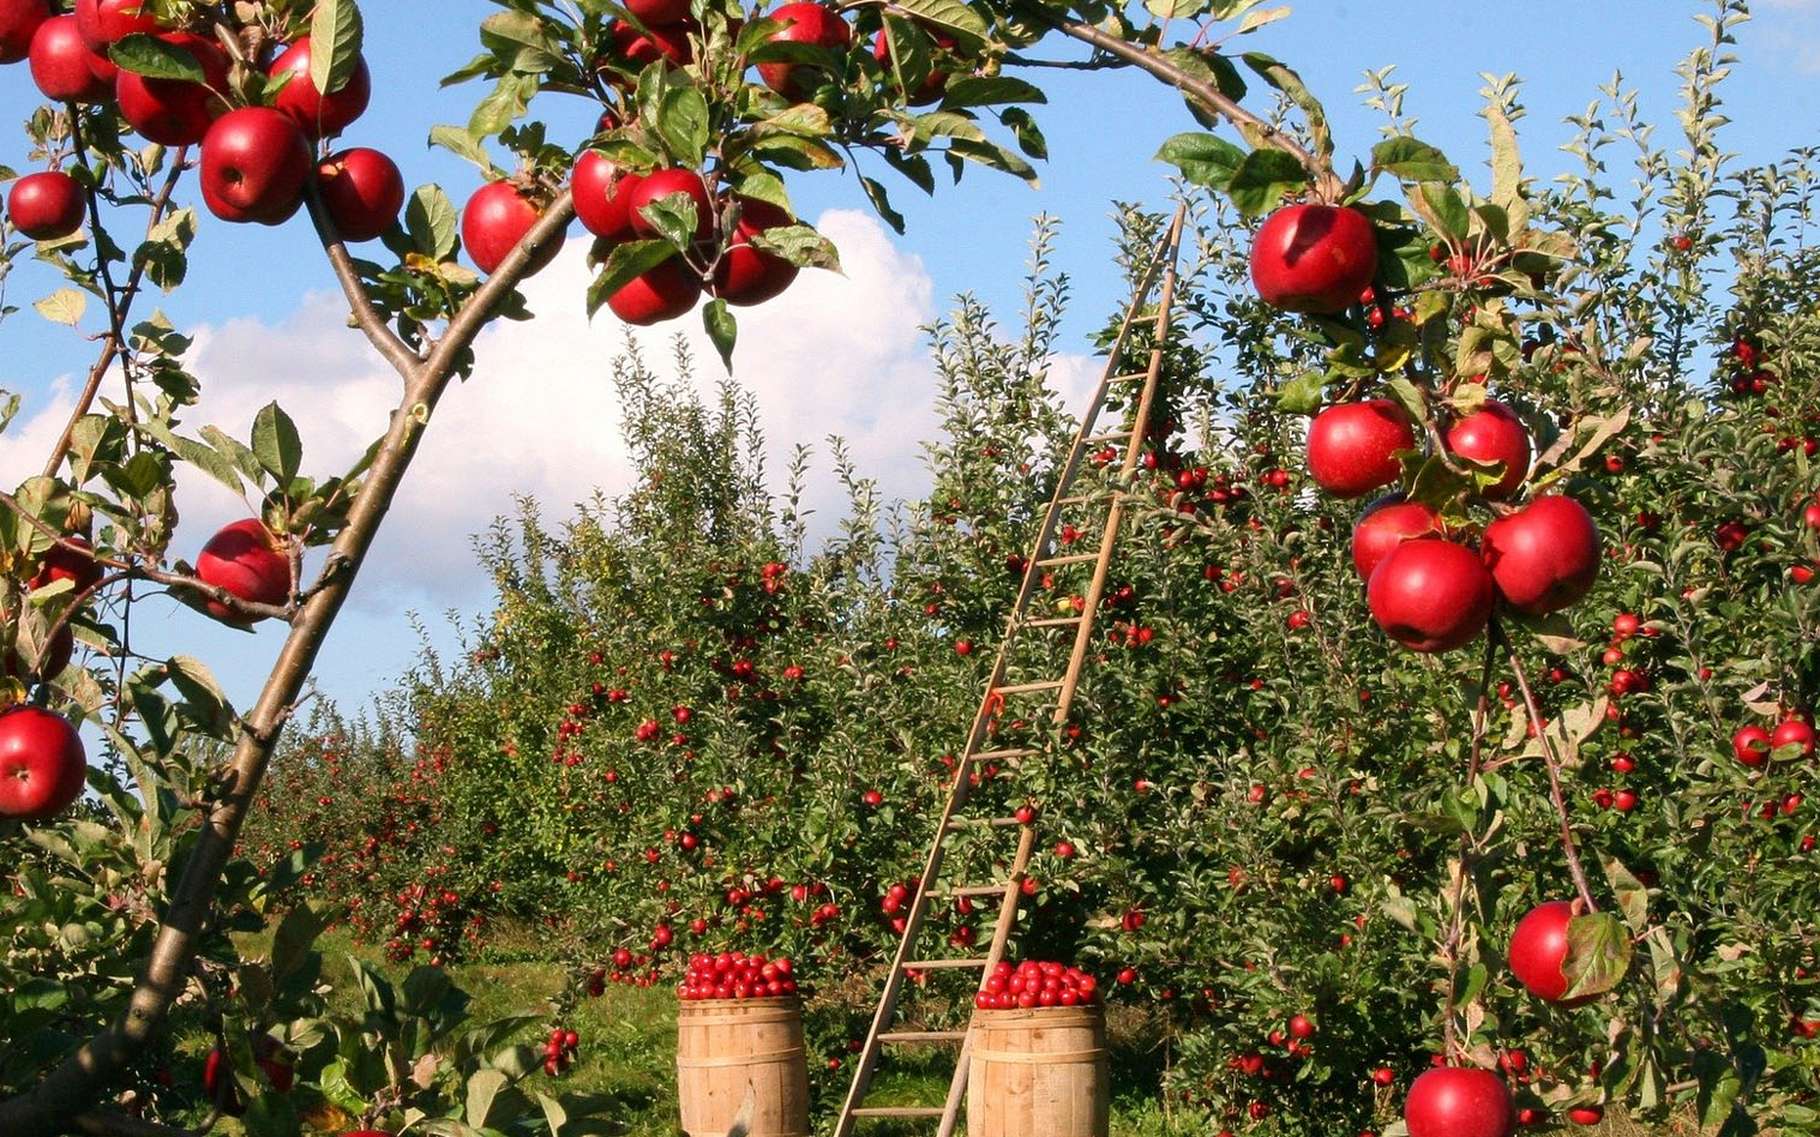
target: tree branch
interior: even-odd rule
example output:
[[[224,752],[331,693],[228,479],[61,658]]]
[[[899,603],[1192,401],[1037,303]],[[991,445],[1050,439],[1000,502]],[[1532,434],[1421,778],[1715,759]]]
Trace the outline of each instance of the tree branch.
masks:
[[[44,470],[44,477],[54,477],[68,453],[77,424],[89,413],[106,373],[122,352],[125,333],[125,319],[142,285],[146,262],[140,261],[134,265],[116,303],[114,295],[109,289],[110,328],[100,355],[92,367],[67,424],[53,448]],[[176,188],[188,166],[188,147],[177,150],[166,179],[154,200],[146,231],[148,235],[162,222]],[[92,229],[98,234],[101,230],[97,191],[91,189],[86,192],[88,211]],[[130,392],[127,403],[131,405]]]
[[[399,337],[377,310],[322,200],[316,181],[312,177],[306,191],[306,201],[309,213],[332,269],[350,306],[352,316],[356,324],[376,350],[402,375],[407,375],[421,363],[419,355]]]
[[[413,460],[427,424],[463,356],[500,302],[528,275],[534,252],[560,237],[574,216],[572,198],[565,192],[452,322],[431,358],[401,370],[407,387],[365,482],[331,551],[346,566],[300,606],[280,655],[244,725],[223,776],[223,793],[209,808],[173,891],[145,968],[123,1017],[77,1050],[28,1093],[0,1102],[0,1133],[10,1137],[54,1137],[63,1127],[60,1121],[88,1108],[108,1081],[153,1037],[186,982],[224,869],[258,790],[281,732]]]
[[[1588,878],[1581,863],[1561,780],[1558,757],[1549,738],[1541,710],[1532,690],[1518,652],[1506,638],[1505,643],[1510,650],[1509,658],[1545,761],[1550,783],[1551,800],[1559,819],[1562,845],[1568,868],[1580,898],[1588,912],[1597,912],[1599,908],[1593,896]]]
[[[1037,5],[1021,8],[1033,18],[1172,85],[1210,112],[1228,120],[1255,145],[1276,148],[1293,156],[1315,180],[1321,199],[1335,202],[1342,196],[1343,184],[1332,169],[1274,124],[1257,116],[1220,92],[1216,86],[1192,75],[1150,47],[1137,45],[1085,22],[1059,17]]]

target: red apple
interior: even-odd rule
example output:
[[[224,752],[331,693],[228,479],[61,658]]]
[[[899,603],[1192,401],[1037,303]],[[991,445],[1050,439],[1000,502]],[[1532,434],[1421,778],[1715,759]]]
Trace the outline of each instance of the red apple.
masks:
[[[912,106],[932,104],[941,101],[949,78],[947,73],[933,68],[914,91],[907,94],[906,101]],[[885,30],[881,27],[874,40],[873,51],[874,57],[889,75],[894,75],[890,42]],[[940,48],[950,50],[957,46],[957,41],[950,37],[937,34],[932,37]]]
[[[1779,723],[1771,735],[1770,744],[1773,750],[1779,750],[1787,746],[1800,746],[1800,757],[1813,757],[1816,749],[1816,732],[1812,724],[1802,718],[1794,717]]]
[[[40,26],[52,17],[52,11],[46,0],[0,0],[0,64],[16,63],[27,59],[33,37]]]
[[[1492,580],[1478,557],[1469,548],[1440,538],[1422,538],[1403,542],[1381,561],[1368,582],[1367,599],[1372,616],[1387,635],[1413,650],[1428,653],[1452,650],[1472,641],[1483,631],[1491,615],[1495,597]]]
[[[115,96],[122,117],[145,139],[167,146],[188,146],[202,142],[215,118],[230,109],[224,97],[230,66],[225,52],[211,40],[184,31],[159,35],[160,40],[191,55],[204,71],[204,84],[172,79],[151,79],[123,69],[116,79]]]
[[[715,270],[714,294],[735,306],[751,306],[770,300],[784,292],[795,280],[799,272],[798,267],[782,257],[752,247],[751,238],[766,230],[794,224],[794,219],[784,210],[770,203],[741,197],[739,219],[724,255]]]
[[[1460,456],[1478,462],[1500,465],[1505,473],[1499,481],[1482,492],[1485,497],[1495,500],[1507,499],[1519,490],[1528,474],[1532,453],[1530,436],[1518,417],[1502,403],[1488,400],[1479,409],[1456,422],[1446,434],[1447,449]]]
[[[90,103],[106,100],[112,88],[99,77],[90,64],[94,54],[79,33],[74,16],[60,15],[39,24],[32,40],[29,55],[31,76],[42,93],[52,101]]]
[[[636,326],[648,326],[685,315],[693,309],[702,292],[699,276],[679,257],[673,257],[625,284],[608,298],[608,306],[620,320]]]
[[[196,563],[197,576],[206,584],[223,589],[240,600],[276,606],[289,603],[293,585],[289,558],[279,546],[277,539],[258,518],[249,518],[229,525],[217,532],[204,547]],[[217,619],[231,623],[241,622],[240,615],[211,599],[207,605],[209,613]]]
[[[19,705],[0,712],[0,818],[33,823],[50,820],[65,811],[81,794],[85,786],[87,767],[85,750],[75,727],[64,717],[34,705]]]
[[[1397,481],[1402,471],[1395,453],[1416,448],[1415,432],[1408,416],[1398,404],[1385,398],[1328,407],[1315,417],[1307,433],[1307,462],[1311,474],[1322,488],[1342,498],[1354,498]]]
[[[85,215],[86,200],[81,186],[71,176],[60,171],[44,171],[23,176],[14,183],[7,197],[7,210],[13,224],[24,236],[36,241],[54,241],[69,237],[81,228]]]
[[[228,222],[255,222],[276,226],[293,216],[301,204],[303,191],[314,165],[310,143],[291,119],[271,108],[249,107],[234,110],[218,119],[209,130],[202,145],[201,182],[204,201],[216,216]]]
[[[851,26],[836,12],[815,2],[787,3],[768,14],[768,18],[785,25],[769,37],[769,41],[808,44],[836,52],[845,50],[851,44]],[[806,98],[813,91],[815,67],[806,64],[786,62],[761,63],[758,68],[762,82],[773,91],[791,98]]]
[[[1355,568],[1361,580],[1367,581],[1378,564],[1405,540],[1445,535],[1439,513],[1424,503],[1405,501],[1401,493],[1392,493],[1371,504],[1360,515],[1353,532],[1352,549]]]
[[[618,241],[631,235],[632,225],[629,204],[630,191],[643,179],[635,172],[623,170],[597,151],[585,150],[575,163],[571,184],[576,212],[585,227],[597,237]]]
[[[1574,499],[1563,496],[1541,497],[1519,511],[1493,521],[1486,528],[1482,544],[1483,556],[1502,597],[1516,610],[1538,616],[1565,608],[1581,600],[1591,589],[1597,577],[1601,553],[1600,532],[1588,511]]]
[[[536,224],[542,212],[513,182],[501,181],[485,185],[472,196],[464,211],[462,223],[463,242],[476,265],[486,274],[491,274],[499,267]],[[553,238],[536,255],[530,272],[534,273],[547,266],[560,251],[562,242]]]
[[[367,148],[354,148],[325,158],[317,167],[318,186],[324,205],[343,241],[357,243],[376,239],[394,224],[404,204],[406,193],[403,178],[396,164],[382,152]]]
[[[626,191],[625,204],[631,231],[642,236],[655,236],[658,232],[643,213],[646,206],[677,193],[686,195],[695,204],[697,224],[694,236],[696,240],[705,240],[713,234],[718,226],[713,200],[701,174],[693,170],[671,167],[657,169],[642,177]]]
[[[608,58],[636,73],[658,60],[666,60],[671,66],[685,67],[693,58],[693,45],[688,35],[689,25],[650,25],[643,31],[622,20],[617,20],[611,25]],[[601,68],[610,83],[628,90],[633,86],[633,81],[618,73]]]
[[[1515,1109],[1508,1088],[1499,1076],[1487,1070],[1474,1068],[1440,1067],[1425,1072],[1412,1083],[1405,1105],[1404,1114],[1409,1137],[1511,1137],[1516,1125]]]
[[[318,91],[311,76],[311,42],[307,36],[295,42],[275,60],[268,72],[269,79],[276,80],[288,75],[289,79],[274,100],[275,108],[313,138],[332,137],[339,134],[360,117],[368,107],[371,93],[370,71],[364,57],[357,59],[354,68],[340,89],[328,94]]]
[[[691,17],[691,0],[626,0],[624,8],[641,23],[647,26],[675,24]]]
[[[1748,767],[1761,767],[1767,762],[1773,750],[1772,734],[1764,728],[1755,724],[1742,727],[1734,733],[1732,740],[1734,754],[1738,762]]]
[[[84,39],[95,52],[104,53],[114,42],[133,34],[152,34],[158,31],[159,25],[151,14],[143,12],[141,0],[76,0],[74,14],[78,28]]]
[[[1604,1110],[1602,1106],[1596,1105],[1584,1105],[1570,1108],[1567,1113],[1568,1119],[1575,1125],[1583,1127],[1591,1127],[1599,1125],[1604,1120]]]
[[[1562,1002],[1571,986],[1563,968],[1569,952],[1569,927],[1574,916],[1572,902],[1556,901],[1542,904],[1531,910],[1516,926],[1509,946],[1508,961],[1512,973],[1536,997],[1552,1002]]]
[[[1366,215],[1352,208],[1318,204],[1298,204],[1275,211],[1259,228],[1250,255],[1250,270],[1255,289],[1267,304],[1288,311],[1326,314],[1339,313],[1356,301],[1375,276],[1378,255],[1374,229]]]
[[[41,558],[39,570],[29,584],[32,589],[37,590],[61,580],[70,580],[76,593],[86,592],[99,583],[103,575],[102,566],[94,559],[90,542],[82,535],[70,535],[64,543],[52,545]]]

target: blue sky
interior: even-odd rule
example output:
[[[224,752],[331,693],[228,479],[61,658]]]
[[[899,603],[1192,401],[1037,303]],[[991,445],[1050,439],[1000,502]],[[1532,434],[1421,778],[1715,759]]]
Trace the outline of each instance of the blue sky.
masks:
[[[800,211],[841,238],[851,279],[809,283],[746,322],[737,366],[762,397],[776,450],[841,432],[891,492],[914,493],[918,474],[913,444],[934,387],[913,326],[968,290],[1011,312],[1022,272],[1030,216],[1047,211],[1065,222],[1057,265],[1073,276],[1076,300],[1068,350],[1117,301],[1118,279],[1106,268],[1111,200],[1163,201],[1166,170],[1151,158],[1162,139],[1193,126],[1178,98],[1137,73],[1042,72],[1052,102],[1037,112],[1051,147],[1040,190],[979,169],[932,199],[883,173],[909,226],[901,239],[856,215],[865,205],[850,175],[797,175],[790,184]],[[631,476],[610,442],[617,423],[604,371],[623,334],[609,324],[588,328],[576,311],[583,282],[579,243],[531,290],[535,308],[553,315],[534,329],[505,329],[482,346],[480,374],[452,396],[445,450],[432,455],[325,653],[321,680],[330,694],[354,702],[409,664],[417,641],[403,614],[421,610],[434,638],[446,644],[443,610],[480,611],[487,594],[464,545],[518,490],[538,494],[557,518],[594,485],[613,493]],[[1657,145],[1673,147],[1674,65],[1707,34],[1691,18],[1710,6],[1690,0],[1542,0],[1500,5],[1310,0],[1247,43],[1292,63],[1327,104],[1342,154],[1364,154],[1380,123],[1353,92],[1364,70],[1396,63],[1421,134],[1470,170],[1480,169],[1482,125],[1476,114],[1482,72],[1521,74],[1530,118],[1521,127],[1531,171],[1545,175],[1562,169],[1563,115],[1580,112],[1617,70],[1641,91],[1645,119],[1661,124]],[[331,279],[305,222],[274,230],[205,223],[186,290],[162,303],[178,327],[202,330],[196,369],[215,388],[202,418],[244,437],[253,409],[274,397],[293,409],[328,467],[380,431],[394,389],[355,335],[338,328]],[[470,166],[423,143],[432,124],[462,121],[481,88],[438,89],[438,79],[474,54],[476,23],[496,8],[479,0],[392,0],[365,5],[375,98],[348,141],[391,151],[413,184],[436,180],[460,201],[478,182]],[[1815,141],[1813,108],[1820,103],[1820,0],[1761,0],[1736,49],[1744,59],[1726,93],[1730,149],[1755,162]],[[28,303],[56,287],[48,272],[28,263],[13,275],[8,299],[28,309],[0,326],[0,387],[26,395],[26,413],[0,444],[0,480],[14,483],[42,459],[42,433],[91,346],[35,318]],[[142,617],[143,649],[192,651],[213,662],[238,698],[249,700],[282,635],[276,628],[251,638],[209,627],[186,609]],[[200,482],[184,502],[186,549],[240,508]],[[0,69],[0,104],[20,120],[38,100],[23,66]],[[577,99],[551,99],[545,113],[557,137],[585,135],[594,117]],[[0,148],[0,164],[24,165],[23,136]],[[1091,369],[1073,359],[1057,370],[1065,389]]]

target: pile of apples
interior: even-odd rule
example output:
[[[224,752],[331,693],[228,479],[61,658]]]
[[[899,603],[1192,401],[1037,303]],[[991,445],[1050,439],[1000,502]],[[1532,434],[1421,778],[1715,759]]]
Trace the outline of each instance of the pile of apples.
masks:
[[[981,1010],[1008,1010],[1081,1006],[1095,1004],[1098,999],[1099,985],[1096,979],[1078,968],[1055,962],[1027,960],[1015,966],[1006,960],[997,964],[975,997],[975,1006]]]
[[[342,240],[364,242],[378,237],[395,222],[405,199],[404,183],[396,163],[378,150],[359,148],[321,155],[321,140],[338,136],[365,112],[371,95],[371,75],[361,59],[343,84],[329,93],[317,89],[311,77],[312,46],[303,36],[261,62],[262,83],[236,84],[230,55],[217,41],[183,28],[165,28],[135,0],[77,0],[73,14],[55,15],[46,0],[0,0],[0,63],[27,60],[38,88],[52,102],[114,106],[128,128],[148,141],[171,147],[201,146],[201,191],[210,211],[227,222],[279,225],[296,215],[312,179]],[[71,175],[57,168],[19,178],[8,195],[8,212],[20,232],[39,241],[63,240],[80,230],[88,201],[86,188]],[[204,81],[148,78],[117,66],[111,51],[130,36],[149,36],[194,62]],[[262,89],[265,102],[239,105],[233,91]]]
[[[679,997],[684,1001],[779,998],[794,996],[798,991],[793,960],[787,957],[772,959],[761,953],[723,952],[717,955],[699,952],[691,957],[687,973],[679,988]]]
[[[1417,652],[1444,652],[1469,644],[1485,629],[1499,600],[1517,612],[1540,616],[1566,608],[1584,598],[1596,580],[1602,549],[1601,535],[1589,512],[1571,497],[1551,493],[1507,509],[1524,488],[1534,451],[1530,434],[1507,405],[1488,398],[1474,409],[1456,416],[1441,432],[1443,446],[1456,459],[1495,467],[1500,477],[1478,494],[1501,509],[1498,517],[1485,526],[1475,549],[1469,532],[1450,526],[1434,507],[1394,492],[1367,506],[1357,521],[1353,541],[1354,565],[1366,585],[1368,605],[1376,622],[1392,639]],[[1288,311],[1334,315],[1355,303],[1371,288],[1377,267],[1377,245],[1370,221],[1362,212],[1343,206],[1299,204],[1275,212],[1259,229],[1249,263],[1258,294],[1269,304]],[[1329,406],[1314,418],[1307,435],[1307,466],[1320,488],[1340,498],[1356,499],[1401,481],[1401,455],[1420,452],[1417,425],[1397,401],[1380,398]]]

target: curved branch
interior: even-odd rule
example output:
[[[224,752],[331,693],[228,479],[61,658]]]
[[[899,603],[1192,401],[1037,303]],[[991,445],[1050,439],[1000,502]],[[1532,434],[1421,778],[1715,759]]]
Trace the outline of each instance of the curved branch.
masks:
[[[1324,200],[1337,201],[1343,195],[1343,184],[1331,168],[1277,126],[1247,110],[1214,86],[1186,71],[1152,48],[1140,46],[1082,21],[1060,17],[1034,4],[1021,9],[1036,20],[1168,83],[1210,112],[1228,120],[1256,145],[1278,149],[1293,156],[1315,180],[1319,194]]]
[[[65,1128],[61,1120],[87,1110],[107,1083],[154,1037],[187,980],[223,872],[268,767],[273,750],[419,447],[425,427],[464,355],[498,305],[529,273],[535,252],[560,236],[574,216],[572,199],[565,193],[453,320],[430,359],[401,370],[407,386],[367,478],[329,555],[344,566],[299,608],[284,645],[253,709],[244,717],[233,755],[223,772],[223,792],[210,806],[176,883],[144,971],[123,1017],[70,1055],[31,1091],[0,1103],[0,1133],[10,1137],[53,1137]]]
[[[397,335],[376,308],[321,198],[316,179],[309,180],[305,199],[310,216],[337,280],[349,304],[354,322],[376,349],[402,375],[406,375],[422,362],[417,353]]]

